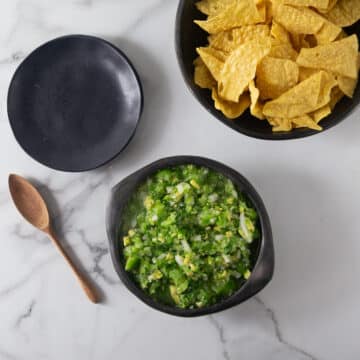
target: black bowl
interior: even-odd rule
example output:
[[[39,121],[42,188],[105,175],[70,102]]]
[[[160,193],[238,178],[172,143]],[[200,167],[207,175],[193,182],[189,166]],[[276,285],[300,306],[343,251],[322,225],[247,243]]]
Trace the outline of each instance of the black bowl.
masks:
[[[18,142],[29,155],[41,163],[55,169],[65,171],[85,171],[101,166],[115,157],[125,148],[135,133],[143,107],[143,95],[139,77],[125,54],[107,41],[92,36],[72,35],[55,39],[37,48],[20,65],[13,76],[8,93],[8,114],[11,127]]]
[[[204,158],[189,156],[177,156],[159,160],[141,169],[124,179],[112,189],[106,212],[106,224],[111,256],[116,271],[127,288],[142,301],[153,308],[169,314],[185,317],[191,317],[209,314],[221,311],[241,303],[253,296],[265,287],[272,278],[274,267],[274,253],[271,226],[267,212],[261,198],[251,184],[241,175],[232,169],[218,162]],[[183,164],[192,164],[207,167],[225,175],[236,185],[238,189],[246,194],[257,210],[260,219],[261,237],[254,246],[253,270],[249,279],[231,296],[212,306],[198,309],[182,309],[165,305],[155,301],[136,284],[124,267],[124,259],[122,254],[123,246],[121,240],[122,236],[120,226],[123,212],[131,195],[147,178],[160,169]]]
[[[290,132],[272,132],[271,126],[265,121],[261,121],[251,115],[249,110],[235,120],[229,120],[219,111],[215,109],[210,91],[206,89],[202,89],[195,85],[193,78],[194,69],[193,62],[197,55],[195,48],[207,45],[207,34],[199,27],[192,20],[206,18],[195,6],[196,0],[180,0],[176,17],[175,38],[175,43],[177,56],[181,71],[188,87],[197,99],[209,112],[226,125],[241,133],[251,137],[270,140],[283,140],[301,138],[317,134],[320,132],[309,129],[295,129]],[[343,98],[337,105],[332,114],[321,122],[321,126],[326,130],[336,125],[345,119],[354,109],[358,104],[360,100],[360,86],[357,86],[353,99]],[[360,38],[360,21],[355,25],[346,29],[348,34],[357,34]]]

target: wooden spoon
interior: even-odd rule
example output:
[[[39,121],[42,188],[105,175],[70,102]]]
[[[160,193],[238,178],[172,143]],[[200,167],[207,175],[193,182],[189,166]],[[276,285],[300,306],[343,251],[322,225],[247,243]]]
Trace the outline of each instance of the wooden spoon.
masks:
[[[93,303],[99,303],[99,298],[94,290],[76,267],[60,243],[55,236],[51,227],[49,213],[45,201],[33,185],[19,175],[11,174],[9,177],[9,187],[12,198],[18,210],[27,221],[35,227],[47,234],[60,252],[74,273],[83,289],[88,297]]]

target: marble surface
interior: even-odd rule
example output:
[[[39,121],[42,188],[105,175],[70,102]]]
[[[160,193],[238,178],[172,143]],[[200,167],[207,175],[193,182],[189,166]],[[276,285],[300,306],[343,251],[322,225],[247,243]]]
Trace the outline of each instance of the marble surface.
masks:
[[[2,0],[0,6],[0,215],[1,242],[0,261],[0,360],[79,359],[154,359],[295,360],[359,360],[360,306],[360,229],[358,222],[360,195],[360,109],[342,124],[331,130],[308,139],[285,142],[266,142],[239,135],[210,116],[188,92],[181,77],[175,57],[173,31],[177,0]],[[104,205],[110,188],[125,176],[144,164],[164,156],[181,154],[203,155],[224,162],[244,174],[255,186],[263,197],[272,219],[276,253],[276,270],[272,283],[255,298],[237,307],[216,315],[194,319],[182,319],[159,313],[145,306],[132,296],[119,281],[112,267],[108,251],[104,225]],[[125,152],[108,166],[83,174],[67,174],[48,169],[29,158],[16,143],[9,126],[6,111],[6,94],[10,79],[18,64],[33,48],[54,37],[72,33],[93,34],[112,41],[126,52],[138,69],[144,86],[145,110],[137,134]],[[12,171],[35,180],[50,202],[57,230],[68,248],[102,290],[106,299],[102,305],[94,306],[84,297],[72,275],[47,238],[22,221],[9,199],[7,177]]]

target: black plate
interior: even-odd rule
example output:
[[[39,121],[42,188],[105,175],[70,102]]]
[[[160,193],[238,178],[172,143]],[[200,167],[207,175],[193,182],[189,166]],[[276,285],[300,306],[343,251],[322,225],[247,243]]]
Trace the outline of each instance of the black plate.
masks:
[[[55,39],[39,47],[24,60],[17,70],[11,82],[8,94],[8,114],[11,126],[18,142],[29,155],[41,163],[54,169],[66,171],[84,171],[101,166],[119,154],[126,146],[134,135],[142,111],[143,101],[142,88],[136,72],[125,55],[113,45],[99,38],[80,35],[73,35]]]
[[[235,120],[229,120],[219,111],[215,109],[210,91],[206,89],[202,89],[195,85],[193,78],[194,69],[193,65],[193,61],[197,56],[195,48],[208,45],[207,34],[199,27],[193,23],[193,19],[204,19],[207,17],[196,9],[195,4],[196,0],[180,0],[176,18],[175,38],[177,57],[185,82],[193,94],[202,105],[213,115],[224,124],[241,133],[251,137],[272,140],[282,140],[300,138],[318,134],[318,131],[303,128],[295,129],[290,132],[283,132],[273,133],[270,125],[265,121],[261,121],[251,115],[249,110]],[[353,111],[360,101],[360,86],[357,86],[353,99],[345,97],[338,103],[332,114],[321,122],[321,126],[326,130],[336,125],[342,121]],[[360,38],[360,21],[355,25],[344,30],[349,34],[356,34]]]
[[[112,189],[106,211],[106,225],[109,242],[110,251],[114,267],[120,278],[128,289],[143,302],[155,309],[173,315],[185,317],[191,317],[209,314],[224,310],[241,303],[258,293],[269,283],[272,278],[274,270],[274,252],[271,226],[268,214],[261,198],[255,189],[244,177],[234,170],[214,160],[193,156],[176,156],[159,160],[144,167],[124,179]],[[148,177],[158,170],[184,164],[192,164],[207,167],[222,174],[230,179],[240,191],[245,193],[255,207],[259,215],[261,231],[261,238],[254,244],[253,255],[253,269],[250,278],[231,296],[212,306],[196,309],[182,309],[165,305],[155,301],[140,288],[136,284],[133,279],[125,269],[124,263],[122,238],[123,234],[119,233],[119,229],[123,211],[126,206],[131,195]]]

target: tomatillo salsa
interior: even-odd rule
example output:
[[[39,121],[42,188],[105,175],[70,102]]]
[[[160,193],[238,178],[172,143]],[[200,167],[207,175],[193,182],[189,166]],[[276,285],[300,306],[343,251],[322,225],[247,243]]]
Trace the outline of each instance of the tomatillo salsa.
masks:
[[[158,302],[183,308],[199,308],[212,305],[233,294],[251,274],[252,265],[251,258],[251,243],[260,237],[260,232],[257,212],[245,195],[239,192],[228,178],[208,168],[191,165],[182,165],[158,171],[139,187],[130,199],[124,213],[122,228],[125,263],[125,268],[142,289]]]

